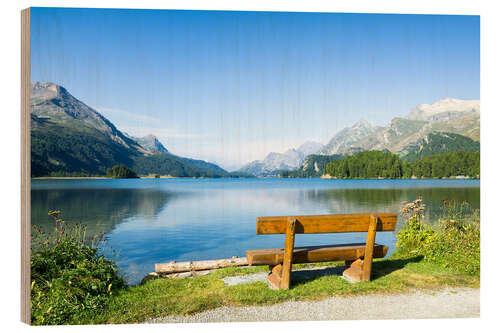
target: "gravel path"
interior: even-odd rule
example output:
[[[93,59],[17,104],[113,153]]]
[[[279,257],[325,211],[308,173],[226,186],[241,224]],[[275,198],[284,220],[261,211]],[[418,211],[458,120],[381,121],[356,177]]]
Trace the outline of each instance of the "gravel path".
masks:
[[[240,322],[255,321],[292,321],[315,320],[348,320],[371,319],[410,319],[433,318],[464,318],[479,317],[480,309],[480,289],[460,288],[448,288],[439,291],[429,292],[415,292],[411,294],[355,296],[349,297],[333,297],[317,302],[292,301],[269,306],[223,307],[189,316],[171,316],[150,320],[149,323],[225,322],[236,321]]]

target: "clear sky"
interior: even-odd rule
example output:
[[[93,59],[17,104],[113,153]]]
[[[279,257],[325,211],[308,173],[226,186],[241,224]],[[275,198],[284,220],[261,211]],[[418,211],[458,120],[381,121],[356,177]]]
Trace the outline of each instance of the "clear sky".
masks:
[[[64,86],[74,96],[103,114],[120,129],[134,136],[155,134],[173,154],[215,162],[231,170],[251,160],[264,158],[271,151],[281,152],[309,141],[327,142],[338,131],[362,118],[378,125],[384,125],[394,117],[407,115],[417,104],[430,103],[448,97],[463,99],[479,99],[480,19],[475,16],[403,15],[314,13],[138,10],[33,8],[31,13],[32,81],[50,81]]]

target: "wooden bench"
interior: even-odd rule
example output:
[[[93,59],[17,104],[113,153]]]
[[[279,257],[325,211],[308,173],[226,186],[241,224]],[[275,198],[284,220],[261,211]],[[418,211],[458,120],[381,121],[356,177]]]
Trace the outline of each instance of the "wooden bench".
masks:
[[[251,250],[246,251],[248,265],[270,265],[270,272],[267,279],[273,288],[280,289],[288,289],[290,285],[290,279],[292,264],[334,261],[345,261],[348,268],[343,272],[343,276],[352,282],[369,281],[371,273],[372,259],[384,257],[388,250],[387,246],[375,244],[376,231],[394,231],[398,215],[387,213],[374,213],[372,214],[346,214],[324,215],[296,216],[262,217],[257,218],[256,231],[257,235],[270,234],[286,234],[284,248],[263,249]],[[367,243],[301,247],[294,248],[295,234],[334,233],[346,233],[349,232],[367,232]]]

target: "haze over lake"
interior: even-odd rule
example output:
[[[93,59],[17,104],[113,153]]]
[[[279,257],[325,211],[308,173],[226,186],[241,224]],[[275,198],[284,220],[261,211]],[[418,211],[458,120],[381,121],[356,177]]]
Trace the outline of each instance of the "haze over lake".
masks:
[[[245,250],[258,248],[283,247],[284,235],[255,235],[255,221],[258,216],[377,212],[398,212],[402,200],[413,200],[422,195],[426,207],[426,220],[431,223],[439,218],[441,201],[445,199],[466,200],[475,208],[480,208],[480,180],[341,180],[268,178],[264,179],[106,179],[84,180],[32,180],[31,203],[32,224],[53,229],[51,217],[47,215],[48,210],[59,209],[68,224],[79,222],[86,224],[90,234],[105,232],[107,240],[107,256],[111,247],[120,253],[114,257],[129,283],[137,283],[147,273],[154,271],[154,264],[162,262],[212,259],[245,255]],[[352,234],[296,235],[296,246],[357,242],[365,242],[365,233]],[[389,254],[394,250],[395,234],[386,232],[377,234],[376,241],[390,246]]]

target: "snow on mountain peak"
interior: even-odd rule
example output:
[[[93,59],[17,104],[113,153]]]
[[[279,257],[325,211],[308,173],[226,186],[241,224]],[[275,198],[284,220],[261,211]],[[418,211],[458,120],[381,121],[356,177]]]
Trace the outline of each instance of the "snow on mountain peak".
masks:
[[[412,110],[407,119],[416,120],[436,121],[454,118],[454,119],[472,115],[479,115],[480,111],[480,100],[462,100],[448,97],[431,104],[421,104]]]

